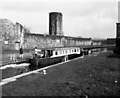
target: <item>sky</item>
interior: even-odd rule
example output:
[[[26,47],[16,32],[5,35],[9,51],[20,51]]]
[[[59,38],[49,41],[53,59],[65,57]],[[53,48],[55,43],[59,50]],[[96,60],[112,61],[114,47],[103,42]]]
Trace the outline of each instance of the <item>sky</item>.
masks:
[[[0,18],[3,18],[8,19],[15,23],[15,22],[19,22],[20,23],[24,26],[28,27],[31,31],[32,33],[49,34],[49,13],[52,12],[61,12],[63,15],[63,31],[65,36],[82,37],[89,38],[87,37],[103,39],[108,38],[115,38],[116,36],[116,24],[118,21],[118,0],[1,0],[0,3]]]

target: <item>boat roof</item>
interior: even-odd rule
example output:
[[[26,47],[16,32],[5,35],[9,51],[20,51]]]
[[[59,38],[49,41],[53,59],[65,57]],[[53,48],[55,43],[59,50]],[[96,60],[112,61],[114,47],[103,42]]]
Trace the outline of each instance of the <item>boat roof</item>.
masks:
[[[57,48],[53,49],[56,51],[61,50],[66,50],[75,49],[79,47],[69,47],[67,48]]]
[[[77,47],[55,47],[57,48],[54,47],[52,48],[41,48],[41,50],[54,50],[52,51],[64,50],[72,49],[79,48]]]

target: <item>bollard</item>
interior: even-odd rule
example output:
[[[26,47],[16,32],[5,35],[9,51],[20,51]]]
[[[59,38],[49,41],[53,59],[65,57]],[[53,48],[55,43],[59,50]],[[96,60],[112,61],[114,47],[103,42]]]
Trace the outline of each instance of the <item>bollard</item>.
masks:
[[[64,62],[66,62],[66,55],[64,58]]]
[[[43,74],[47,74],[45,69],[44,71],[43,69]]]
[[[65,58],[65,63],[68,59],[68,55],[66,55]]]

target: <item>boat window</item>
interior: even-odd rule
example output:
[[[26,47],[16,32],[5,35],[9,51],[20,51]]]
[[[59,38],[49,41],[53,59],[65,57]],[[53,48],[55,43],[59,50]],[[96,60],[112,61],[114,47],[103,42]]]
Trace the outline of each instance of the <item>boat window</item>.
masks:
[[[62,56],[62,51],[60,51],[60,52]]]
[[[71,50],[69,50],[69,53],[71,53]]]
[[[58,50],[57,52],[58,56],[60,53]]]
[[[67,55],[67,51],[66,49],[66,53]]]
[[[65,51],[63,51],[63,54],[65,54]]]
[[[63,54],[60,52],[62,51],[57,51],[59,52],[59,55]]]
[[[59,56],[61,53],[61,51],[59,51]]]
[[[53,55],[53,51],[51,50],[47,50],[48,54],[49,57]]]
[[[55,51],[55,55],[58,55],[57,51],[56,53]]]
[[[74,52],[76,52],[76,49],[74,49]]]
[[[78,52],[78,49],[75,50]]]
[[[67,50],[67,53],[69,53],[69,50]]]
[[[73,48],[72,51],[73,52],[74,52]]]

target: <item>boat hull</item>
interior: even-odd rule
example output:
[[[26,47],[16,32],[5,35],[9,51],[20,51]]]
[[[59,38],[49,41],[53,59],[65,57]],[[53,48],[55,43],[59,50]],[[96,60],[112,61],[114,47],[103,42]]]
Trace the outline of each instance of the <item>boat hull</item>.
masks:
[[[29,64],[30,62],[29,69],[31,69],[32,70],[45,67],[50,65],[62,62],[72,59],[77,58],[75,57],[79,57],[82,55],[80,54],[70,54],[72,55],[67,55],[58,57],[46,58],[39,58],[35,57],[31,59],[29,59]]]
[[[35,58],[29,59],[29,63],[30,63],[29,69],[36,69],[48,66],[54,64],[58,63],[63,61],[64,56],[61,56],[61,57],[47,58]]]

